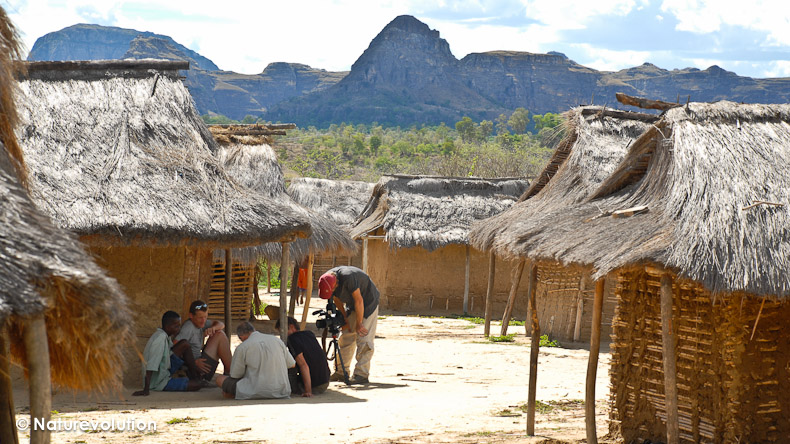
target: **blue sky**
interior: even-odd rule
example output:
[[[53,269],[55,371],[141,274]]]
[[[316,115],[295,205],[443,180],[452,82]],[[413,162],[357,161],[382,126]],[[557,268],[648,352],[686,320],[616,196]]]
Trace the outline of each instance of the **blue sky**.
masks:
[[[704,69],[712,65],[753,77],[790,77],[790,12],[786,1],[616,0],[499,0],[483,1],[419,0],[387,1],[365,0],[228,0],[108,1],[86,0],[0,0],[21,32],[28,50],[38,37],[77,23],[94,23],[166,34],[212,60],[222,69],[245,73],[259,73],[271,62],[297,62],[329,70],[347,70],[380,30],[395,17],[402,14],[413,15],[441,33],[456,57],[461,58],[469,53],[499,50],[538,52],[559,51],[581,64],[600,70],[619,70],[648,62],[667,69],[694,67]]]

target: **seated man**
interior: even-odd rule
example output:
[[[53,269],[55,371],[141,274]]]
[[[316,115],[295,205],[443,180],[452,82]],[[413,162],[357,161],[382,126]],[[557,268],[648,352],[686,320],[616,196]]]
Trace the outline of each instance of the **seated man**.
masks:
[[[294,367],[295,361],[281,340],[277,337],[257,332],[249,322],[244,322],[237,327],[237,334],[242,342],[235,350],[229,376],[222,375],[217,377],[216,384],[222,388],[224,397],[239,399],[288,398],[291,391],[288,378],[288,368]]]
[[[329,384],[330,372],[326,356],[312,331],[300,331],[299,325],[294,318],[288,316],[288,349],[295,359],[296,367],[288,371],[292,394],[310,397],[314,394],[320,394],[326,391]],[[279,332],[280,326],[279,319],[274,326]]]
[[[144,389],[133,393],[134,396],[147,396],[151,390],[164,391],[195,391],[201,387],[198,370],[188,342],[184,340],[178,341],[174,346],[171,337],[179,333],[181,326],[181,320],[179,314],[173,311],[166,311],[162,318],[162,327],[157,329],[149,339],[143,353],[144,363],[143,367]],[[183,364],[187,366],[189,377],[172,378],[172,376]]]
[[[229,374],[231,359],[230,343],[223,330],[225,326],[223,322],[208,319],[208,304],[200,300],[191,302],[189,309],[189,319],[183,325],[176,339],[188,341],[201,376],[205,381],[210,381],[214,375],[220,359],[222,361],[225,375]],[[204,337],[208,338],[204,345]]]

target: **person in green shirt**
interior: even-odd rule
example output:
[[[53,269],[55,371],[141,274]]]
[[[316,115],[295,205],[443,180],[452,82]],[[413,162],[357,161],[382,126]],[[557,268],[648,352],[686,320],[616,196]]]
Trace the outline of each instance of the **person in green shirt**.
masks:
[[[181,319],[177,312],[167,310],[162,317],[162,327],[157,329],[149,339],[143,353],[144,364],[143,369],[144,388],[133,393],[133,396],[148,396],[151,390],[162,391],[195,391],[200,389],[201,385],[199,374],[188,340],[181,340],[174,344],[171,338],[179,333],[181,326]],[[185,363],[187,367],[189,377],[171,377]]]

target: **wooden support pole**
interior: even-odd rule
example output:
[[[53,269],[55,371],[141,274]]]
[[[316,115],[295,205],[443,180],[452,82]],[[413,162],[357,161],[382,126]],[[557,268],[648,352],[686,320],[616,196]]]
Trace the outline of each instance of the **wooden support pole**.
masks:
[[[230,249],[225,249],[225,275],[224,298],[224,312],[225,334],[229,339],[231,336],[231,306],[232,272],[232,253]]]
[[[465,270],[465,282],[463,302],[463,312],[465,316],[468,312],[469,302],[470,278],[470,246],[466,245]]]
[[[605,285],[605,279],[601,278],[596,283],[592,317],[592,330],[590,340],[590,347],[586,380],[585,403],[585,416],[587,444],[597,444],[597,436],[595,416],[595,393],[597,373],[597,368],[599,357],[601,330],[602,310]]]
[[[665,393],[665,402],[667,422],[667,444],[679,444],[679,436],[677,381],[675,340],[676,336],[672,328],[673,318],[673,305],[672,276],[664,273],[661,277],[661,285],[660,289],[662,328],[663,362]]]
[[[511,278],[511,286],[507,303],[503,316],[502,322],[501,333],[502,336],[506,335],[515,301],[517,291],[521,278],[525,264],[525,260],[522,259],[513,271]]]
[[[10,375],[10,360],[9,345],[7,339],[7,332],[5,328],[0,328],[0,443],[19,444],[15,416],[15,410],[13,398],[13,392]]]
[[[495,269],[496,257],[493,249],[489,254],[489,268],[487,289],[485,307],[485,317],[484,334],[487,338],[490,334],[490,327],[493,305],[495,274]]]
[[[581,335],[581,330],[583,318],[584,298],[584,292],[586,287],[587,279],[587,274],[586,272],[581,275],[579,283],[579,290],[577,298],[576,315],[573,337],[573,342],[579,342]]]
[[[300,329],[304,331],[306,326],[307,318],[310,307],[310,305],[313,287],[313,277],[314,255],[313,253],[310,253],[308,257],[307,272],[308,277],[305,302],[304,303]]]
[[[39,420],[46,424],[50,420],[51,410],[51,389],[50,366],[47,331],[44,316],[40,315],[26,322],[24,330],[24,340],[26,356],[28,356],[30,397],[30,413],[31,417],[30,426],[30,444],[50,444],[50,431],[32,428],[35,420]]]
[[[527,415],[527,436],[535,436],[535,418],[536,400],[537,378],[540,337],[540,329],[537,311],[536,297],[537,281],[537,274],[538,270],[537,263],[532,262],[529,271],[529,308],[532,330],[530,348],[530,361],[529,384]]]
[[[280,267],[281,273],[281,279],[279,295],[279,319],[281,324],[280,333],[281,340],[285,343],[287,343],[287,336],[288,332],[287,323],[287,311],[286,307],[287,301],[286,289],[288,266],[290,260],[289,256],[290,252],[290,246],[288,242],[282,242],[282,254]]]
[[[267,259],[266,264],[267,262],[267,293],[271,293],[271,265]]]
[[[290,299],[288,311],[288,316],[293,317],[295,313],[295,308],[297,300],[299,296],[298,282],[299,268],[300,270],[299,264],[295,263],[291,280],[290,295]]]
[[[368,271],[368,238],[366,235],[363,239],[363,248],[362,267],[364,272],[367,273]],[[350,266],[350,261],[349,264]]]

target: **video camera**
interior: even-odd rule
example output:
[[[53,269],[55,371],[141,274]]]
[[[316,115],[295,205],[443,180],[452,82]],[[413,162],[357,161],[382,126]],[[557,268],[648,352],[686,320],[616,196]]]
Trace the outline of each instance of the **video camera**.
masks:
[[[326,329],[335,337],[339,334],[341,329],[346,323],[346,322],[343,316],[338,310],[332,298],[330,298],[327,303],[326,309],[313,312],[313,315],[317,315],[321,318],[316,321],[316,325],[318,329]]]

